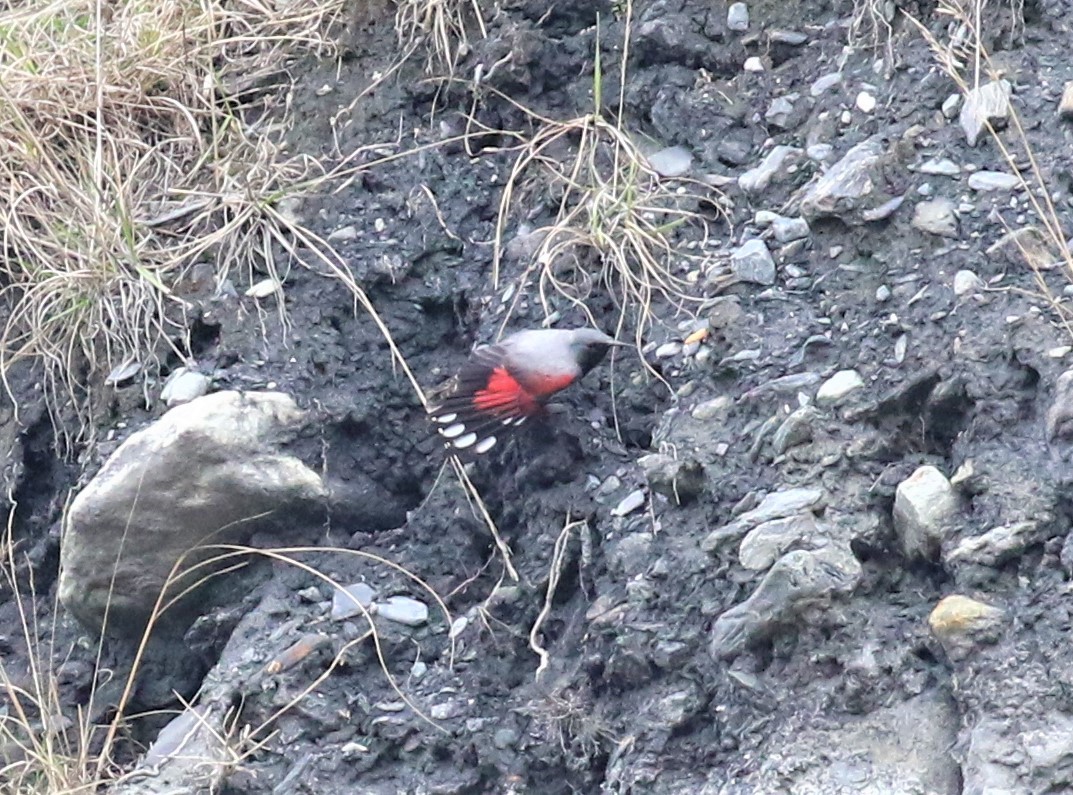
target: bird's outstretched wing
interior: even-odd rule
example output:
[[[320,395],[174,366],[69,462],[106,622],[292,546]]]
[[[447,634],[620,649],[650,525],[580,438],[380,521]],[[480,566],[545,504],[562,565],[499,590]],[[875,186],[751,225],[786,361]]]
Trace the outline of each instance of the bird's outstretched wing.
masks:
[[[506,349],[498,345],[478,347],[440,398],[429,407],[429,415],[451,452],[465,455],[482,454],[493,448],[501,437],[541,410],[541,402],[526,389],[507,365]]]

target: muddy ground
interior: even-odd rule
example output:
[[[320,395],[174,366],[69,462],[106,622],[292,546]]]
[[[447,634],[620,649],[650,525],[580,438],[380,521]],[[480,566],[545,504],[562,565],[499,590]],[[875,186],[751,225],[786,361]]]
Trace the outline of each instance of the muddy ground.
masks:
[[[891,216],[874,222],[814,221],[805,243],[778,249],[775,285],[698,281],[709,354],[656,356],[654,347],[684,336],[673,307],[658,301],[645,355],[664,385],[632,354],[619,355],[561,398],[568,409],[471,470],[520,575],[512,581],[483,521],[473,514],[407,380],[393,367],[383,336],[340,283],[314,271],[293,267],[284,288],[289,327],[251,303],[203,303],[192,354],[217,389],[279,389],[320,412],[324,422],[302,453],[348,490],[350,507],[325,526],[295,527],[293,542],[364,549],[409,568],[443,597],[456,619],[453,654],[442,615],[417,628],[380,622],[384,660],[426,722],[390,687],[370,643],[354,645],[328,679],[277,722],[278,733],[225,778],[224,793],[465,793],[1056,792],[1073,781],[1073,746],[1049,731],[1073,706],[1068,641],[1069,447],[1045,428],[1070,339],[1019,256],[988,249],[1008,231],[1036,223],[1020,191],[977,192],[965,185],[970,169],[1009,170],[991,140],[968,147],[963,130],[940,109],[957,87],[935,67],[927,44],[904,19],[896,24],[890,52],[847,46],[850,8],[846,3],[749,3],[749,31],[729,30],[725,2],[638,3],[625,90],[626,126],[659,144],[689,149],[692,176],[720,183],[730,201],[729,221],[711,217],[709,255],[715,263],[759,230],[752,220],[760,209],[795,214],[794,194],[827,166],[810,158],[763,191],[745,194],[733,180],[778,144],[832,146],[831,162],[873,135],[890,153],[887,190],[906,199]],[[429,389],[501,329],[505,293],[528,263],[508,256],[499,288],[490,279],[499,199],[515,155],[508,135],[489,132],[368,169],[338,193],[313,196],[298,209],[307,224],[334,243],[367,291],[421,384]],[[617,4],[502,3],[457,69],[461,78],[483,73],[483,87],[430,82],[416,60],[346,109],[396,54],[390,16],[357,19],[341,62],[295,64],[293,150],[337,157],[371,145],[354,162],[459,135],[470,112],[491,130],[531,131],[531,121],[497,91],[553,119],[591,110],[594,52],[600,46],[606,75],[616,72],[625,26]],[[138,694],[137,707],[175,706],[171,690],[191,698],[222,654],[232,662],[241,721],[256,726],[322,673],[362,623],[327,620],[328,589],[304,572],[280,565],[180,636],[166,639]],[[822,488],[825,520],[843,531],[861,571],[850,588],[751,619],[746,642],[712,649],[716,620],[755,591],[764,574],[740,566],[736,543],[706,547],[707,536],[770,493],[802,486]],[[102,443],[71,464],[56,458],[47,416],[31,409],[5,422],[21,537],[42,596],[54,589],[62,505],[125,436],[163,412],[132,386],[113,390],[99,414]],[[1062,85],[1073,77],[1067,16],[1059,3],[1026,2],[1022,28],[997,9],[990,37],[1063,223],[1070,221],[1072,126],[1056,112]],[[958,523],[949,544],[1019,520],[1039,520],[1041,531],[1011,554],[970,569],[903,555],[891,519],[896,486],[924,463],[951,475],[969,461],[975,474],[959,487]],[[998,634],[959,660],[930,633],[927,618],[941,598],[956,591],[1004,610]],[[799,444],[776,451],[763,423],[797,408],[822,380],[843,369],[856,369],[866,382],[845,404],[821,408]],[[76,623],[42,598],[35,608],[42,627],[57,621],[67,701],[78,702],[94,645]],[[638,458],[668,451],[703,468],[703,487],[682,505],[650,489]],[[382,591],[429,599],[406,578],[373,564],[328,554],[317,563],[342,583],[366,579]],[[311,625],[329,634],[332,642],[282,674],[253,680],[241,672],[276,655]],[[914,203],[935,194],[959,204],[956,235],[934,236],[912,226]],[[522,193],[506,235],[550,221],[557,205],[549,190]],[[529,637],[556,569],[562,573],[539,634],[549,655],[541,676]],[[5,661],[24,655],[10,598],[1,605]],[[530,297],[509,318],[510,329],[540,325],[544,309]],[[963,168],[954,177],[922,175],[916,167],[930,158],[949,158]],[[611,298],[597,292],[588,304],[605,330],[618,320]],[[940,37],[948,30],[931,3],[907,5]],[[765,115],[773,100],[793,94],[793,112],[776,126]],[[987,286],[955,296],[953,278],[971,269]],[[104,661],[121,668],[132,652],[117,641],[108,643]],[[621,516],[615,508],[636,488],[645,491],[644,507]],[[561,567],[553,565],[556,542],[567,522],[575,522]],[[813,81],[840,70],[842,83],[814,97]],[[559,326],[583,324],[582,314],[561,301]],[[713,419],[695,409],[725,395],[730,404]],[[1042,275],[1060,297],[1066,276],[1057,268]],[[156,725],[131,729],[136,742],[150,742]],[[878,100],[870,113],[855,104],[861,90]],[[781,391],[775,378],[813,373]],[[742,69],[752,55],[762,58],[763,72]]]

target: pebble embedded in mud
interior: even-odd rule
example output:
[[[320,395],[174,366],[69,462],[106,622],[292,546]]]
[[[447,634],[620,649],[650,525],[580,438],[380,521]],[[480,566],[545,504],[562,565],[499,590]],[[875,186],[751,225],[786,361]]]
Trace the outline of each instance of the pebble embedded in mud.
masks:
[[[958,502],[952,486],[945,476],[934,466],[921,466],[910,477],[900,483],[896,490],[893,514],[894,526],[904,553],[908,558],[936,559],[942,542],[948,534],[950,521],[957,515]]]
[[[768,286],[774,284],[776,273],[775,263],[765,243],[757,238],[745,242],[734,252],[731,258],[731,267],[735,275],[743,281]]]
[[[423,602],[406,596],[393,596],[375,603],[377,615],[381,618],[411,627],[416,627],[427,623],[429,615],[429,607]]]
[[[836,406],[855,391],[864,387],[865,383],[861,375],[855,370],[841,370],[832,376],[819,387],[816,396],[816,404],[823,406]]]
[[[951,660],[959,661],[969,657],[979,646],[996,641],[1006,623],[1006,614],[1004,610],[960,594],[953,594],[943,598],[932,611],[928,619],[929,627]]]

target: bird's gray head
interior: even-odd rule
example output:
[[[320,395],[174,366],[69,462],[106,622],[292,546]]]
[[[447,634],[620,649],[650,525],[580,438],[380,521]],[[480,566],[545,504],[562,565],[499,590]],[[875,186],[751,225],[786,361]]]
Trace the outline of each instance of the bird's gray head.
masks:
[[[627,344],[618,341],[600,331],[589,328],[581,328],[572,330],[570,347],[583,373],[586,373],[602,361],[611,346],[623,346]]]

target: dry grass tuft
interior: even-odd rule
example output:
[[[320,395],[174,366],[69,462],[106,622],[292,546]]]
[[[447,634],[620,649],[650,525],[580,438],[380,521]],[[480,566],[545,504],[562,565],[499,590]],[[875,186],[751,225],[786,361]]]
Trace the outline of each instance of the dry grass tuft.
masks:
[[[553,222],[530,233],[537,242],[531,261],[514,287],[514,305],[535,281],[546,316],[551,314],[556,296],[581,310],[595,326],[586,301],[599,289],[606,290],[619,308],[616,333],[631,325],[639,348],[645,333],[656,319],[652,303],[660,298],[689,315],[704,298],[694,282],[704,255],[700,249],[707,237],[709,218],[724,216],[722,194],[695,180],[662,177],[650,166],[639,145],[623,126],[624,91],[632,4],[627,4],[627,32],[618,84],[617,113],[605,113],[599,47],[594,61],[594,111],[568,120],[550,119],[500,94],[535,123],[537,131],[522,142],[501,196],[494,248],[494,284],[500,281],[506,229],[533,196],[550,193],[557,198],[558,209]],[[690,252],[678,247],[672,233],[687,226],[696,230],[697,248]]]
[[[454,76],[459,62],[469,52],[471,32],[475,30],[482,39],[487,36],[483,14],[476,0],[398,0],[395,25],[401,51],[408,54],[420,49],[426,50],[426,72],[431,75],[442,76]]]
[[[218,282],[234,267],[275,277],[272,243],[293,238],[292,224],[270,209],[321,173],[314,160],[287,155],[278,143],[282,127],[264,122],[273,102],[257,88],[280,75],[287,61],[300,51],[327,52],[331,45],[325,33],[345,3],[341,0],[286,5],[175,0],[105,4],[81,0],[57,0],[0,14],[0,228],[2,232],[2,297],[8,313],[0,338],[0,368],[27,358],[44,362],[44,385],[53,409],[65,402],[82,407],[93,376],[126,363],[152,364],[161,346],[184,332],[183,305],[173,288],[197,261],[214,263]]]

